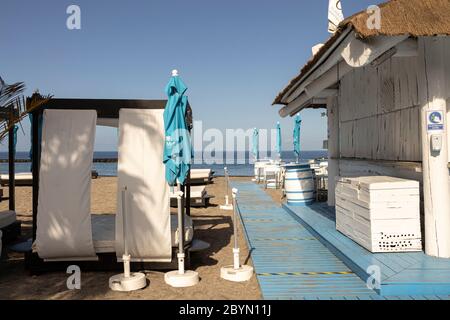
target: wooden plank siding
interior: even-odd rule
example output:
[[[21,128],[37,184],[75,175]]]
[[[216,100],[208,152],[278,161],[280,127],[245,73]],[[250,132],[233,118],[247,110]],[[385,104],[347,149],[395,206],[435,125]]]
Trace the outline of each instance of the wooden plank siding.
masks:
[[[450,121],[450,59],[445,59],[445,65],[446,83],[447,101],[446,99],[447,109],[447,121]],[[450,57],[450,40],[447,39],[445,42],[445,55],[446,57]],[[447,131],[448,141],[448,146],[450,146],[450,134],[450,130]],[[449,162],[450,160],[450,147],[448,148],[448,152]]]
[[[392,58],[377,67],[370,66],[362,68],[357,68],[342,78],[339,92],[341,157],[363,159],[408,161],[421,162],[421,149],[419,123],[420,103],[426,100],[426,96],[419,89],[419,68],[418,57],[408,57],[406,58]]]

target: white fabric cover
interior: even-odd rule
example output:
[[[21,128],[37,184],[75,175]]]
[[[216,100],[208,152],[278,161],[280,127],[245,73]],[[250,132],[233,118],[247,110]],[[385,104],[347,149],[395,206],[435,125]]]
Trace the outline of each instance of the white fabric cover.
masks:
[[[3,228],[8,226],[16,222],[16,215],[15,211],[7,210],[9,211],[4,211],[0,212],[0,228]]]
[[[36,250],[39,256],[46,260],[64,260],[71,261],[96,259],[92,237],[90,210],[91,188],[91,174],[97,114],[92,110],[45,110],[43,116],[42,144],[39,187],[37,225]]]
[[[163,109],[151,110],[121,109],[119,117],[118,180],[118,200],[116,222],[116,254],[120,261],[122,257],[124,248],[123,231],[123,222],[121,194],[124,187],[128,187],[126,207],[126,234],[129,252],[133,261],[160,262],[170,262],[172,256],[170,222],[169,189],[165,179],[165,167],[163,163],[164,132]]]

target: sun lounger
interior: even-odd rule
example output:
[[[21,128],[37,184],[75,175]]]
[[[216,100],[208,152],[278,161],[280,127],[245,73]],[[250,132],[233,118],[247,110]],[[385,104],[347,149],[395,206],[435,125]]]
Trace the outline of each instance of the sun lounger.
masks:
[[[0,212],[0,229],[2,229],[16,222],[16,213],[13,211],[2,211],[4,212]]]
[[[207,207],[209,204],[209,200],[214,197],[209,195],[208,196],[205,186],[191,186],[190,189],[191,207]],[[170,192],[171,206],[172,207],[176,207],[177,205],[177,199],[175,194],[173,193],[178,190],[175,186],[174,191],[174,192]]]
[[[94,246],[96,253],[115,253],[115,214],[92,214],[91,217]],[[193,240],[193,223],[191,218],[185,215],[185,243],[188,244]],[[171,215],[171,246],[175,248],[178,246],[178,239],[176,235],[177,223],[177,215]]]
[[[15,185],[18,186],[32,186],[33,179],[32,174],[31,172],[27,172],[25,173],[16,173],[15,176]],[[8,186],[9,182],[9,174],[1,174],[0,177],[0,184],[3,186]]]
[[[200,185],[209,184],[213,182],[214,172],[210,169],[191,169],[190,175],[190,179],[191,185]]]
[[[9,211],[4,211],[0,212],[0,230],[2,231],[3,235],[3,243],[8,243],[14,240],[20,235],[21,231],[21,225],[20,221],[17,221],[16,215],[16,211],[7,210]]]
[[[27,172],[25,173],[16,173],[15,176],[15,185],[18,186],[32,186],[33,181],[33,177],[31,172]],[[9,174],[1,174],[0,177],[0,182],[1,186],[8,186],[9,184]],[[92,170],[91,174],[93,179],[97,179],[98,177],[98,173],[96,170]]]

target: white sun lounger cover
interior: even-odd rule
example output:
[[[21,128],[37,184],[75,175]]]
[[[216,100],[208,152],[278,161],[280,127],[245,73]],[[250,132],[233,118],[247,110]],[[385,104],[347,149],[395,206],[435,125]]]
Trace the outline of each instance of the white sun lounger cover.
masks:
[[[118,179],[118,200],[116,222],[116,253],[119,261],[122,257],[124,248],[123,229],[123,222],[121,194],[123,188],[127,186],[126,213],[126,234],[129,253],[133,261],[156,262],[170,262],[172,257],[169,188],[165,179],[165,167],[163,163],[164,131],[163,110],[120,109],[119,118]]]
[[[45,110],[43,124],[39,187],[37,225],[37,233],[35,247],[39,256],[45,260],[61,260],[65,261],[92,260],[97,259],[93,244],[90,212],[91,188],[91,174],[97,114],[92,110]]]

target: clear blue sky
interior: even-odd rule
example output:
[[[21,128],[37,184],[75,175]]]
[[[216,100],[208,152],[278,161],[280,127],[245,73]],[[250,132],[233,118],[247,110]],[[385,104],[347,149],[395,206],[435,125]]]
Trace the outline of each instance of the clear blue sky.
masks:
[[[279,120],[278,107],[272,107],[271,103],[276,95],[298,71],[310,57],[312,46],[327,39],[327,14],[328,0],[226,0],[118,1],[96,0],[43,0],[37,1],[15,0],[2,0],[0,15],[0,34],[2,46],[0,53],[0,75],[8,82],[25,81],[28,95],[37,87],[41,93],[68,98],[165,99],[164,89],[173,68],[177,68],[189,88],[188,92],[196,120],[202,120],[204,128],[217,128],[223,131],[227,128],[274,128],[278,119],[282,126],[284,150],[291,150],[293,118]],[[303,111],[302,148],[306,150],[320,149],[327,133],[326,118],[320,118],[320,111]],[[115,129],[99,128],[96,140],[96,150],[116,150]],[[66,9],[71,3],[81,6],[82,30],[67,30],[66,25]],[[348,16],[377,2],[377,0],[343,0],[344,15]],[[29,150],[29,124],[27,119],[23,121],[25,134],[19,133],[18,150]]]

